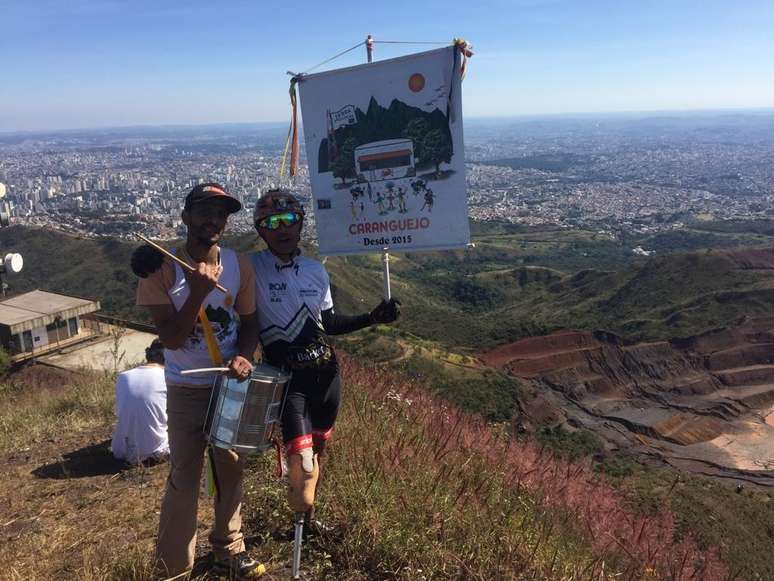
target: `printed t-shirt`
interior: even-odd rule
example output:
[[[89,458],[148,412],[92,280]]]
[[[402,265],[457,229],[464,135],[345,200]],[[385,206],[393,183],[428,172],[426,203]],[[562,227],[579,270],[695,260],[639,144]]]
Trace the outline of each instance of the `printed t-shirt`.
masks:
[[[218,282],[229,290],[228,294],[214,288],[204,300],[203,304],[225,363],[237,354],[237,334],[238,326],[237,315],[249,315],[255,311],[255,286],[253,269],[246,257],[237,255],[233,250],[220,248],[220,254],[223,271]],[[174,350],[165,349],[166,379],[168,384],[210,387],[219,374],[199,374],[183,376],[179,373],[185,369],[213,367],[213,362],[209,354],[201,325],[197,319],[193,329],[182,347]],[[137,305],[146,306],[171,304],[179,311],[190,293],[182,267],[171,261],[165,261],[160,270],[139,281],[137,292]]]

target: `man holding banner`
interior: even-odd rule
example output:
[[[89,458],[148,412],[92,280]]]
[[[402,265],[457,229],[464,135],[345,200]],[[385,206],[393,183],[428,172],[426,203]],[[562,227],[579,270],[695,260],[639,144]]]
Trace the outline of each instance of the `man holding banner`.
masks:
[[[334,313],[328,273],[322,263],[301,254],[298,246],[305,212],[298,198],[287,190],[270,190],[257,201],[254,216],[255,228],[269,249],[249,255],[255,271],[256,297],[260,336],[265,363],[292,370],[292,379],[286,390],[286,399],[282,416],[283,436],[288,462],[289,482],[288,499],[293,512],[306,514],[306,524],[316,524],[313,518],[314,497],[320,472],[319,460],[331,436],[338,412],[341,393],[341,380],[335,354],[327,336],[352,332],[374,324],[394,322],[399,316],[399,300],[383,301],[369,313],[356,316],[345,316]]]

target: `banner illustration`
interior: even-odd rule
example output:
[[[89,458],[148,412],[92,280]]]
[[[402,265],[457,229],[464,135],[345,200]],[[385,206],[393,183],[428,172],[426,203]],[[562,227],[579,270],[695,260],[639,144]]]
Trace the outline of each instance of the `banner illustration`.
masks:
[[[455,57],[454,46],[375,63],[304,76],[299,84],[306,147],[320,250],[321,254],[347,254],[364,252],[433,250],[466,246],[469,241],[466,194],[459,64]]]

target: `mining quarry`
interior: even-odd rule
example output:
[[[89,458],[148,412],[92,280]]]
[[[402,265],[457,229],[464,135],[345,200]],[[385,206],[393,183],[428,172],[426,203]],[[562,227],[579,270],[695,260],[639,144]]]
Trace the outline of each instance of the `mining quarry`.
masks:
[[[533,395],[522,403],[516,420],[528,428],[552,423],[587,429],[601,437],[607,449],[625,451],[647,459],[696,473],[774,487],[774,317],[744,319],[733,328],[716,330],[685,339],[628,344],[613,333],[565,331],[502,345],[481,355],[482,362],[518,378],[533,387]]]

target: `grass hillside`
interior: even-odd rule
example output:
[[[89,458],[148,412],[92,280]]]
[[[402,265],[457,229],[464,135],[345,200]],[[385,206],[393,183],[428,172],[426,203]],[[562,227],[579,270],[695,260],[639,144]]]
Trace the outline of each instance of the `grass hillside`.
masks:
[[[701,223],[702,231],[694,228],[648,236],[622,236],[612,241],[608,235],[579,230],[535,229],[506,224],[473,224],[474,249],[444,252],[396,254],[391,257],[392,293],[403,301],[405,316],[398,326],[406,332],[456,348],[479,348],[568,327],[591,330],[601,328],[614,331],[633,341],[691,335],[713,327],[730,324],[741,315],[774,313],[772,270],[741,269],[722,249],[774,243],[768,223],[752,222],[748,232],[739,225]],[[8,280],[14,293],[39,288],[100,299],[105,313],[124,318],[147,320],[147,312],[134,306],[135,278],[127,265],[134,243],[107,239],[82,239],[48,230],[13,227],[0,230],[0,248],[24,254],[25,270]],[[325,263],[331,275],[335,301],[340,312],[364,312],[379,302],[382,287],[380,255],[374,255],[331,258]],[[241,251],[260,247],[253,235],[227,238],[226,244]],[[636,257],[630,249],[637,245],[660,250],[651,258]]]
[[[425,383],[345,360],[343,364],[346,394],[320,497],[321,513],[336,530],[305,545],[303,565],[309,579],[359,580],[364,579],[724,579],[736,576],[711,548],[703,545],[666,504],[635,507],[631,497],[619,492],[587,464],[556,459],[532,441],[516,442],[497,429],[429,395]],[[9,404],[0,413],[0,458],[5,474],[0,490],[0,550],[6,579],[149,580],[151,552],[166,467],[121,469],[111,461],[106,446],[112,424],[112,376],[63,376],[35,367],[2,381],[2,395]],[[291,544],[280,537],[291,521],[282,483],[271,475],[273,458],[268,454],[251,460],[245,484],[244,526],[251,550],[268,564],[268,579],[287,578]],[[200,543],[196,579],[210,579],[205,546]],[[200,510],[202,539],[213,516],[204,498]],[[675,483],[663,493],[667,499],[678,496],[682,485]],[[718,549],[725,554],[737,540],[724,538]]]
[[[719,248],[754,247],[771,242],[770,229],[706,224],[679,232],[614,240],[593,232],[531,229],[507,224],[473,225],[476,249],[452,252],[392,255],[393,293],[403,301],[403,316],[397,326],[380,326],[338,340],[356,359],[380,362],[378,370],[347,363],[347,395],[329,465],[330,480],[322,492],[327,516],[344,532],[311,545],[312,579],[527,578],[544,579],[659,578],[774,578],[774,559],[770,551],[774,505],[769,492],[736,491],[720,484],[644,467],[614,456],[597,462],[561,460],[549,453],[581,458],[600,449],[574,432],[542,431],[536,440],[514,441],[507,424],[525,389],[518,381],[478,366],[474,355],[483,347],[560,328],[611,329],[632,340],[683,336],[730,323],[744,315],[773,314],[772,271],[749,258]],[[8,404],[0,413],[0,460],[9,476],[0,488],[0,551],[11,579],[146,579],[165,467],[117,471],[104,447],[112,425],[112,378],[108,376],[27,376],[23,374],[2,382],[0,393]],[[133,306],[135,280],[127,264],[134,244],[109,240],[85,240],[45,230],[13,227],[0,230],[0,248],[25,254],[25,270],[9,281],[14,292],[39,288],[98,298],[108,314],[141,320],[148,316]],[[289,546],[271,535],[288,524],[280,483],[270,476],[270,458],[253,462],[245,514],[252,545],[272,567],[274,578],[285,578]],[[380,256],[333,257],[327,261],[339,313],[368,311],[382,294]],[[243,251],[256,245],[254,235],[227,239],[227,245]],[[666,249],[647,259],[630,252],[633,243],[650,249],[660,244]],[[206,579],[206,559],[198,565],[199,579]],[[712,555],[715,546],[725,568]],[[212,515],[202,506],[204,521]]]

